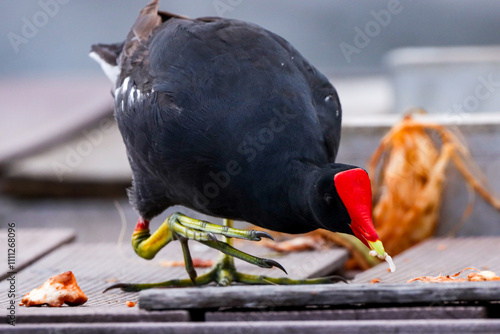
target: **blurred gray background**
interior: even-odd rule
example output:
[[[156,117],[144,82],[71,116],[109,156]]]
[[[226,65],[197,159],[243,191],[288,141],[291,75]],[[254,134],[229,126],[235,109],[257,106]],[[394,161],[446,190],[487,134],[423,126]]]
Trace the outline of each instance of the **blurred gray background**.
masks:
[[[160,9],[193,17],[218,15],[245,20],[258,24],[285,37],[314,64],[327,73],[350,74],[381,73],[382,58],[386,52],[396,47],[409,46],[480,45],[498,44],[500,36],[500,2],[488,0],[438,0],[400,1],[401,12],[392,16],[390,24],[383,28],[359,54],[354,54],[349,64],[339,48],[342,42],[354,45],[355,27],[364,29],[366,24],[374,19],[372,11],[387,10],[390,0],[311,0],[307,1],[295,0],[163,0]],[[49,72],[53,75],[58,73],[75,72],[97,73],[101,70],[86,56],[92,43],[121,41],[127,33],[138,12],[148,1],[108,0],[104,1],[62,0],[57,13],[48,19],[26,43],[20,44],[16,54],[7,35],[13,33],[22,36],[22,29],[25,24],[24,17],[33,23],[33,16],[42,9],[42,3],[49,4],[55,0],[1,0],[0,5],[2,16],[0,23],[0,76],[34,75]],[[39,23],[44,23],[43,17],[38,17]]]

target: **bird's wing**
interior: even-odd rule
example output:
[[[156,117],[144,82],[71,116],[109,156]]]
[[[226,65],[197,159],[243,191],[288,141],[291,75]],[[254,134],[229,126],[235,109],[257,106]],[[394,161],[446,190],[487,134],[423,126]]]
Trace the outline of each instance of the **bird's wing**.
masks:
[[[154,30],[164,22],[173,18],[177,18],[186,19],[186,17],[158,10],[159,4],[159,0],[152,0],[148,5],[141,10],[127,37],[123,49],[123,54],[122,59],[124,60],[132,56],[139,47],[147,42],[153,33]]]
[[[342,110],[339,98],[336,90],[326,77],[321,73],[302,56],[290,43],[274,33],[269,32],[269,35],[273,37],[281,46],[287,50],[291,58],[296,60],[300,70],[305,77],[311,90],[311,94],[317,117],[321,125],[324,139],[324,143],[328,156],[329,162],[335,162],[338,151],[341,135]]]
[[[337,155],[341,137],[341,133],[342,111],[340,101],[337,93],[334,87],[322,75],[318,82],[315,82],[312,87],[315,100],[317,116],[321,124],[326,148],[327,150],[330,162],[334,162]]]

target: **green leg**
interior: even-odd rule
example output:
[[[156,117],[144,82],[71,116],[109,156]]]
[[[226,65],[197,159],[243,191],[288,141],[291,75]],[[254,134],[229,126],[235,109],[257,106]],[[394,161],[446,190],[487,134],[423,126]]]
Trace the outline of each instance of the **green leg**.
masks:
[[[235,250],[231,246],[227,247],[223,242],[219,242],[214,234],[219,234],[225,237],[234,237],[254,241],[260,241],[262,237],[273,239],[268,233],[260,231],[251,231],[235,229],[229,226],[221,226],[203,221],[195,220],[179,213],[173,213],[151,236],[149,229],[149,222],[140,219],[132,236],[132,245],[136,253],[141,257],[148,259],[152,259],[164,247],[173,240],[195,240],[206,244],[223,252],[228,252],[243,259],[251,263],[262,263],[262,259],[254,257],[248,254]],[[183,244],[183,250],[186,255],[187,244]]]
[[[280,278],[243,274],[236,271],[233,257],[237,257],[250,263],[267,268],[275,266],[286,272],[280,264],[272,260],[259,258],[240,251],[233,247],[231,237],[237,237],[250,240],[256,240],[262,237],[271,237],[264,232],[237,230],[232,227],[232,220],[224,220],[223,226],[202,222],[203,230],[190,231],[194,226],[194,219],[178,214],[177,218],[170,216],[167,220],[176,234],[171,235],[180,241],[183,250],[186,269],[189,275],[190,279],[179,279],[149,284],[116,284],[106,289],[105,292],[112,289],[118,288],[128,292],[138,291],[153,288],[181,287],[198,286],[213,283],[223,286],[227,286],[235,282],[246,284],[257,285],[275,284],[280,285],[313,284],[324,284],[342,281],[347,282],[342,277],[336,276],[312,279],[298,279]],[[208,246],[219,250],[224,253],[220,255],[219,259],[209,272],[199,276],[196,275],[187,244],[188,239],[197,240]],[[134,248],[138,254],[148,255],[155,254],[168,242],[156,235],[170,236],[162,226],[149,238],[142,238],[143,243]],[[222,234],[222,241],[217,241],[211,233]],[[178,220],[182,222],[182,226],[175,225]]]
[[[192,282],[195,282],[197,275],[196,271],[194,267],[192,259],[188,246],[188,239],[182,238],[178,239],[180,241],[183,253],[185,266],[187,272]]]

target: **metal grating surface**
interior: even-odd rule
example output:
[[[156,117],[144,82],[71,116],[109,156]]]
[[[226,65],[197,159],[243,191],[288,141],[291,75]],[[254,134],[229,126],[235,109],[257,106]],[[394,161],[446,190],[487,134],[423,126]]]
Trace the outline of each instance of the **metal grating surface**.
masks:
[[[147,261],[138,257],[129,245],[118,247],[113,244],[77,244],[65,245],[18,273],[16,277],[17,304],[25,293],[41,285],[45,280],[54,275],[70,270],[74,273],[79,285],[89,298],[88,302],[83,306],[87,308],[104,307],[121,307],[128,310],[124,303],[129,300],[137,303],[138,293],[126,293],[119,291],[112,291],[102,294],[104,289],[115,282],[134,282],[138,283],[159,282],[171,279],[187,277],[184,267],[166,267],[161,265],[162,261],[182,260],[181,248],[179,243],[173,242],[163,249],[153,261]],[[344,249],[332,249],[327,251],[317,252],[302,252],[274,257],[288,270],[290,277],[304,278],[328,270],[334,270],[343,264],[348,255]],[[216,259],[219,252],[208,248],[195,242],[191,242],[190,247],[193,258],[210,259]],[[243,272],[254,274],[265,274],[271,276],[284,276],[278,269],[264,270],[237,260],[236,266]],[[270,256],[268,249],[256,245],[251,242],[243,242],[236,246],[252,254],[263,256]],[[19,315],[44,312],[41,308],[32,308],[18,307]],[[6,294],[0,296],[0,307],[5,307],[9,301]],[[7,291],[8,282],[3,280],[0,284],[0,290]],[[197,269],[199,275],[209,269]],[[79,309],[65,307],[61,309]]]
[[[387,263],[383,263],[356,276],[352,283],[367,283],[375,278],[379,278],[382,283],[406,283],[410,279],[421,276],[432,276],[454,274],[468,267],[473,267],[483,270],[488,269],[500,275],[500,237],[472,237],[468,238],[436,238],[428,240],[394,257],[394,261],[397,267],[396,272],[392,273],[387,271]]]
[[[19,271],[60,246],[75,240],[75,234],[73,230],[69,229],[48,229],[28,228],[20,229],[16,228],[15,237],[15,270]],[[2,245],[3,249],[7,249],[7,244],[8,238],[7,227],[0,234],[0,245]],[[7,258],[5,264],[0,271],[0,280],[2,280],[9,276],[8,273],[9,269],[7,265]]]

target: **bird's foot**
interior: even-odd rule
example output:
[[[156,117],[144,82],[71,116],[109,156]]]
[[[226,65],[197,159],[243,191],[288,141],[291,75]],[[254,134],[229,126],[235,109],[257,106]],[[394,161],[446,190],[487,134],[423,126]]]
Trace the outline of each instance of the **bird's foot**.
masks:
[[[254,241],[259,241],[262,237],[273,239],[268,233],[261,231],[236,229],[231,226],[232,222],[225,219],[225,225],[223,226],[191,218],[179,213],[174,213],[151,235],[149,232],[149,222],[140,219],[137,225],[132,238],[132,244],[135,251],[139,256],[147,259],[151,259],[167,244],[173,240],[179,240],[183,251],[185,266],[191,280],[194,284],[198,284],[197,276],[190,253],[188,246],[188,240],[194,240],[220,251],[223,253],[240,259],[263,268],[269,268],[276,267],[282,270],[286,273],[285,269],[276,261],[269,259],[260,258],[246,253],[232,247],[230,238],[239,238]],[[227,242],[220,241],[216,238],[216,234],[222,235]],[[185,282],[177,283],[185,286]]]
[[[262,237],[273,239],[268,233],[262,231],[248,230],[240,230],[227,225],[219,225],[191,218],[179,213],[170,216],[168,220],[168,224],[176,239],[180,241],[182,246],[186,269],[191,279],[195,282],[196,275],[187,243],[188,240],[195,240],[210,247],[218,250],[227,255],[234,257],[263,268],[269,268],[276,267],[282,270],[286,273],[286,270],[277,262],[273,260],[254,256],[241,251],[233,247],[229,238],[238,238],[253,241],[260,241]],[[219,241],[214,234],[222,235],[228,242]]]
[[[200,241],[216,241],[215,234],[221,235],[230,238],[236,238],[254,241],[259,241],[263,238],[274,239],[266,232],[262,231],[237,229],[230,226],[214,224],[204,221],[191,218],[180,213],[173,213],[168,219],[168,223],[170,227],[177,235],[188,239]]]
[[[329,284],[341,281],[347,283],[346,279],[340,276],[333,276],[310,279],[292,279],[284,277],[278,278],[265,276],[244,274],[236,271],[232,257],[226,255],[222,255],[221,259],[207,272],[193,279],[176,279],[158,283],[142,284],[127,284],[121,283],[110,286],[104,292],[114,289],[120,289],[126,292],[134,292],[154,288],[167,288],[200,286],[214,283],[220,286],[228,286],[234,283],[253,285],[290,285],[313,284]]]
[[[124,291],[131,292],[154,288],[164,288],[198,286],[214,283],[221,286],[226,286],[236,283],[255,285],[277,284],[281,285],[304,284],[327,284],[346,280],[341,277],[335,276],[313,279],[300,279],[278,278],[244,274],[236,271],[233,258],[235,257],[260,267],[267,268],[278,267],[286,273],[284,268],[277,262],[270,259],[260,258],[243,252],[233,247],[231,238],[235,237],[248,240],[257,241],[263,237],[273,239],[267,232],[249,230],[241,230],[233,228],[231,220],[224,220],[224,226],[213,224],[188,217],[179,213],[174,213],[150,236],[148,222],[141,219],[137,225],[132,238],[132,245],[137,254],[146,259],[152,259],[160,249],[173,240],[179,240],[183,250],[185,266],[190,279],[176,279],[158,283],[136,284],[121,283],[110,286],[105,291],[119,288]],[[214,266],[207,273],[197,276],[188,246],[188,240],[195,240],[224,253]],[[222,235],[226,242],[217,240],[214,234]]]

